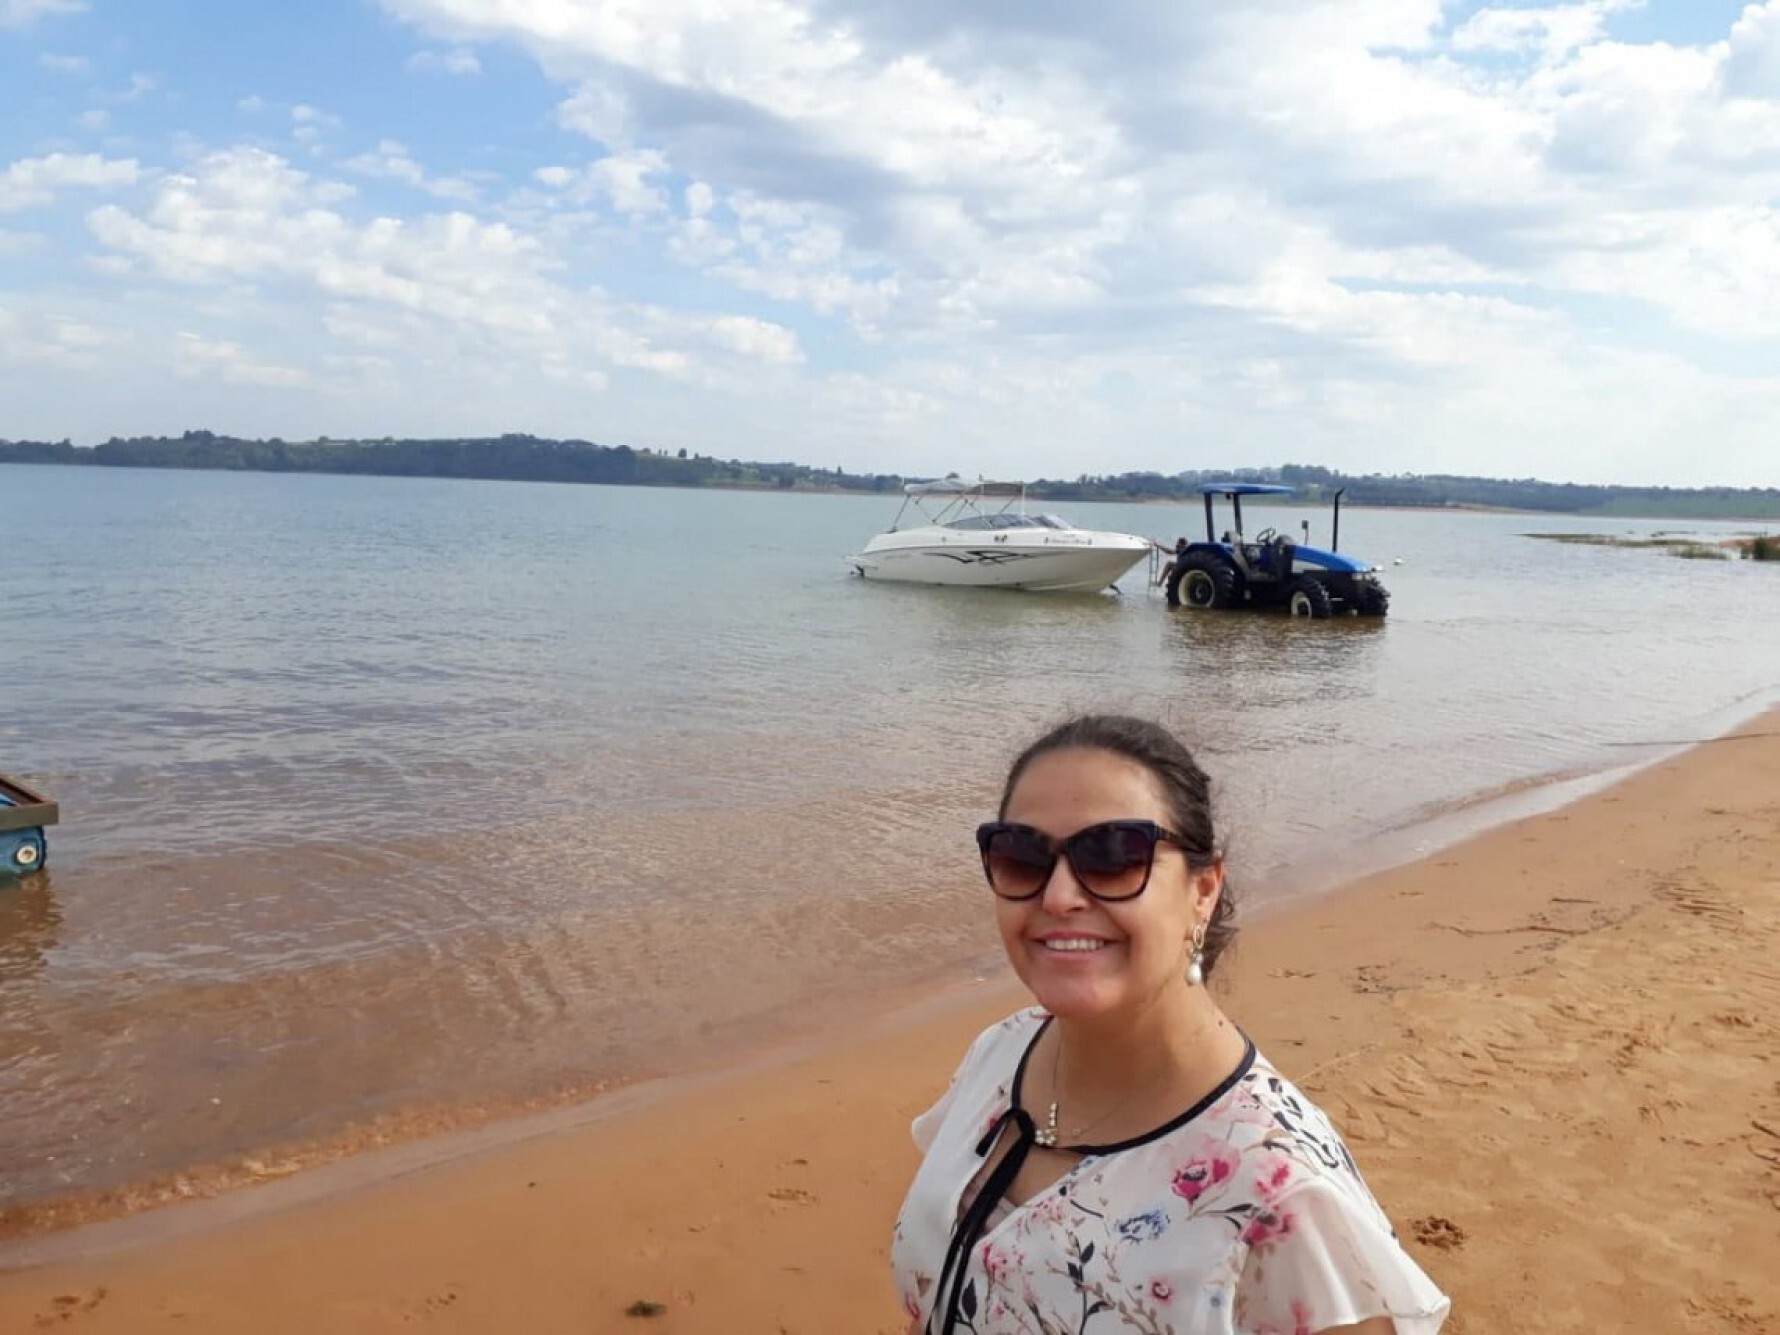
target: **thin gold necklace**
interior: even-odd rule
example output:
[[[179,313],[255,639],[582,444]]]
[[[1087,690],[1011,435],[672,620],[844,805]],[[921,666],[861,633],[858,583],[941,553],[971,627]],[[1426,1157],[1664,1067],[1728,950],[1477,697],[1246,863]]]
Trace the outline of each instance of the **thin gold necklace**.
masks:
[[[1051,1099],[1048,1106],[1045,1128],[1035,1131],[1035,1144],[1043,1148],[1054,1149],[1059,1147],[1060,1137],[1059,1121],[1058,1082],[1062,1044],[1062,1036],[1059,1030],[1053,1056]],[[1105,1113],[1088,1123],[1077,1127],[1073,1139],[1077,1139],[1104,1123],[1128,1106],[1148,1086],[1140,1085]]]
[[[1060,1065],[1063,1037],[1060,1029],[1056,1036],[1056,1045],[1053,1052],[1051,1098],[1048,1107],[1045,1127],[1034,1132],[1035,1145],[1053,1150],[1059,1147],[1061,1136],[1058,1117],[1060,1104],[1058,1100]],[[1106,1122],[1133,1102],[1149,1086],[1140,1084],[1110,1109],[1092,1121],[1076,1128],[1073,1139],[1079,1140],[1085,1134]],[[1201,1023],[1192,1037],[1195,1044],[1212,1022],[1208,1020]]]

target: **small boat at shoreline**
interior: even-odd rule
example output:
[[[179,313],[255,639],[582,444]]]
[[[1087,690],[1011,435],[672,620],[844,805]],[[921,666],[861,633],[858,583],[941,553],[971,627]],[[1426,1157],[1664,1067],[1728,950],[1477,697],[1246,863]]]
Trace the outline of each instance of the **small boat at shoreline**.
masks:
[[[21,876],[41,870],[47,858],[47,839],[44,828],[59,821],[59,809],[57,804],[15,780],[0,774],[0,878]]]
[[[904,500],[890,529],[846,560],[866,580],[1056,592],[1092,592],[1107,588],[1150,553],[1151,540],[1131,534],[1081,529],[1054,514],[1028,515],[1024,483],[946,480],[906,484]],[[904,528],[904,517],[912,507],[921,522]]]

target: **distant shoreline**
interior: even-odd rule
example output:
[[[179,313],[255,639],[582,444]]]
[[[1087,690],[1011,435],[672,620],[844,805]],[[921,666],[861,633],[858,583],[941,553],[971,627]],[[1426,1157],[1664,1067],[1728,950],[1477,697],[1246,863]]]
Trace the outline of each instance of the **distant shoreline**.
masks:
[[[419,474],[375,473],[348,470],[290,469],[252,469],[196,465],[180,467],[98,463],[64,464],[0,459],[0,465],[101,468],[116,471],[161,472],[244,473],[268,475],[382,478],[450,482],[508,482],[521,484],[607,486],[669,491],[699,491],[757,495],[846,496],[901,500],[903,493],[827,485],[799,484],[788,488],[766,483],[720,482],[702,484],[593,482],[589,483],[558,483],[540,479]],[[1344,512],[1488,514],[1585,519],[1605,523],[1636,523],[1646,521],[1769,524],[1780,523],[1780,515],[1736,514],[1705,516],[1670,513],[1603,513],[1598,511],[1537,509],[1458,502],[1441,505],[1343,501]],[[1199,495],[1176,497],[1109,496],[1066,498],[1030,496],[1031,502],[1064,506],[1083,504],[1132,506],[1141,508],[1200,507]],[[1328,498],[1306,499],[1283,496],[1267,500],[1269,505],[1284,509],[1325,510],[1331,506]]]
[[[655,487],[669,489],[903,498],[907,477],[892,473],[857,473],[790,462],[723,460],[711,456],[514,435],[489,438],[410,440],[248,440],[190,431],[181,437],[114,438],[94,447],[74,447],[69,441],[0,441],[0,464],[227,472],[286,473]],[[1090,503],[1199,507],[1198,485],[1228,480],[1285,485],[1296,494],[1268,497],[1268,505],[1326,510],[1339,490],[1347,508],[1394,511],[1563,515],[1605,521],[1780,523],[1780,488],[1695,488],[1633,487],[1437,475],[1353,476],[1314,466],[1287,465],[1276,468],[1192,470],[1180,473],[1130,472],[1065,480],[1040,478],[1027,483],[1027,501],[1037,507]]]

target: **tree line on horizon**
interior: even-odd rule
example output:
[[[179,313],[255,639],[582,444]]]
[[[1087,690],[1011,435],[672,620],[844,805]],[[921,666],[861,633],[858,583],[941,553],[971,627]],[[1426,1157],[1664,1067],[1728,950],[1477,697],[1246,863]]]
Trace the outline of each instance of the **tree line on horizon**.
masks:
[[[200,430],[173,437],[113,438],[91,448],[58,441],[0,440],[0,463],[210,470],[232,470],[713,488],[900,493],[906,479],[895,473],[860,473],[787,462],[751,462],[703,455],[510,434],[490,438],[313,440],[245,439]],[[1351,475],[1315,465],[1286,464],[1275,468],[1185,471],[1171,474],[1143,471],[1031,482],[1027,493],[1035,500],[1106,502],[1197,500],[1199,483],[1223,480],[1270,483],[1295,487],[1298,501],[1321,504],[1343,489],[1346,504],[1387,507],[1498,508],[1587,515],[1695,518],[1780,518],[1780,489],[1632,487],[1443,475]]]

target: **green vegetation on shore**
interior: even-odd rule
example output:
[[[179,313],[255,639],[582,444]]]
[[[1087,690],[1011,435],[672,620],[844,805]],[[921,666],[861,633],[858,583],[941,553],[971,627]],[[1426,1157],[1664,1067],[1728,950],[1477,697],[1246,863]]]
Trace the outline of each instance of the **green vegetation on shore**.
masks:
[[[1532,532],[1520,536],[1565,544],[1641,549],[1660,549],[1680,558],[1706,560],[1730,560],[1734,551],[1743,558],[1764,561],[1780,561],[1780,538],[1764,535],[1708,541],[1701,538],[1658,533],[1647,536],[1621,535],[1586,532]]]
[[[68,442],[0,441],[0,462],[87,466],[266,471],[634,485],[898,493],[906,479],[894,473],[857,473],[798,464],[723,460],[711,456],[518,435],[470,439],[252,440],[190,430],[178,438],[114,438],[93,448],[77,447]],[[1028,493],[1038,501],[1195,501],[1198,482],[1230,479],[1284,484],[1298,489],[1296,500],[1319,505],[1343,487],[1347,504],[1407,508],[1488,508],[1606,516],[1780,519],[1780,489],[1618,487],[1440,475],[1349,475],[1316,466],[1290,464],[1268,469],[1200,469],[1171,474],[1136,472],[1031,482]]]

